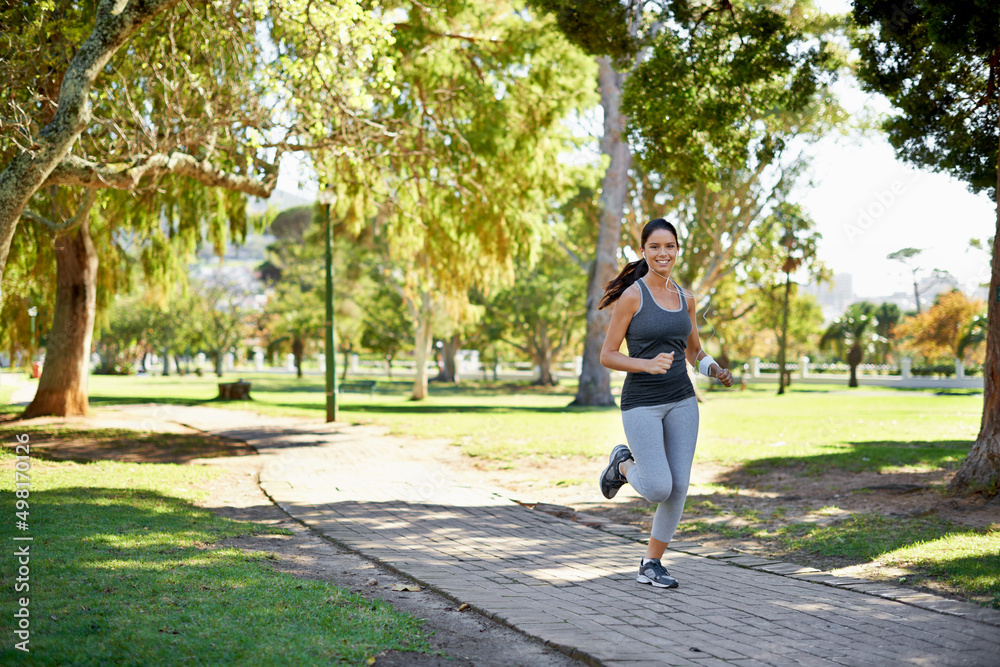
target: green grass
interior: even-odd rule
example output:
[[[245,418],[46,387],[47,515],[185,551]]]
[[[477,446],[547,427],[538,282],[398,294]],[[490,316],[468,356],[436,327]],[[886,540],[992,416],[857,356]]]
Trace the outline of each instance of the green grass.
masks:
[[[816,556],[835,561],[838,567],[861,566],[861,574],[867,578],[896,581],[912,586],[926,586],[956,593],[987,606],[1000,608],[1000,523],[981,529],[965,527],[935,517],[913,518],[892,518],[869,514],[854,514],[841,521],[827,525],[800,523],[769,529],[765,520],[751,511],[739,513],[742,518],[752,521],[749,525],[733,525],[714,523],[701,519],[686,519],[679,527],[680,539],[697,539],[702,536],[739,540],[754,539],[775,545],[790,561]],[[711,501],[705,501],[697,506],[708,509]]]
[[[429,398],[419,402],[411,401],[409,391],[397,385],[370,398],[367,393],[344,393],[339,396],[339,418],[343,421],[384,425],[391,432],[429,438],[446,438],[462,446],[469,455],[504,460],[526,456],[599,455],[613,442],[624,441],[618,409],[568,408],[574,394],[570,387],[541,388],[520,384],[475,382],[454,388],[431,384]],[[214,399],[217,393],[216,377],[119,377],[95,376],[90,379],[91,405],[156,402],[199,404]],[[293,377],[251,373],[224,377],[221,381],[231,381],[240,376],[253,383],[250,402],[212,402],[213,406],[255,410],[265,414],[322,418],[325,414],[325,396],[321,376],[307,376],[300,381]]]
[[[200,466],[98,462],[84,465],[43,461],[32,452],[29,531],[21,535],[32,535],[30,569],[31,663],[40,665],[157,664],[188,662],[202,664],[360,664],[384,650],[429,651],[420,620],[395,611],[387,602],[371,601],[324,582],[298,579],[270,568],[271,554],[245,554],[234,548],[206,548],[224,538],[280,530],[220,518],[192,503],[219,472]],[[14,455],[6,451],[0,453],[4,475],[0,484],[8,526],[13,524]],[[27,657],[13,649],[12,623],[5,623],[0,659],[7,663]],[[13,541],[9,540],[0,585],[8,593],[14,589]],[[6,595],[0,613],[11,621],[15,603],[13,595]]]
[[[979,428],[982,410],[982,393],[913,391],[866,387],[851,391],[842,385],[793,385],[785,396],[777,397],[772,386],[751,386],[745,391],[712,391],[701,406],[701,422],[697,460],[733,466],[732,478],[721,480],[720,493],[739,487],[739,473],[760,474],[781,469],[793,474],[821,475],[828,471],[930,472],[955,467],[964,457]],[[604,458],[612,444],[624,441],[618,409],[570,408],[575,382],[548,389],[523,384],[471,382],[457,387],[431,384],[428,399],[413,403],[404,384],[374,395],[345,393],[340,396],[340,420],[383,425],[394,433],[449,439],[470,456],[488,458],[512,467],[524,457],[578,456]],[[1000,594],[999,533],[969,529],[944,522],[858,516],[829,526],[803,524],[768,534],[761,518],[747,513],[751,525],[727,527],[697,519],[684,523],[684,530],[740,539],[751,537],[778,541],[784,550],[821,556],[831,550],[854,563],[912,563],[910,578],[941,581],[954,590],[988,603]],[[92,405],[132,402],[203,403],[215,398],[217,377],[99,377],[90,378]],[[267,414],[323,418],[324,393],[321,376],[295,377],[249,373],[226,376],[222,382],[242,377],[253,382],[251,403],[210,403],[219,407],[248,408]],[[575,484],[577,479],[557,479],[555,485]]]
[[[743,466],[751,474],[795,465],[812,475],[833,467],[854,471],[928,470],[952,467],[963,458],[978,430],[982,407],[982,395],[962,393],[948,395],[864,387],[852,392],[839,385],[794,385],[784,397],[775,397],[773,388],[752,386],[745,391],[712,391],[701,408],[701,424],[697,459]],[[526,384],[473,382],[456,387],[431,384],[428,399],[412,402],[404,384],[374,395],[347,393],[339,395],[340,420],[379,424],[398,434],[449,439],[471,456],[510,461],[522,457],[577,455],[604,457],[612,444],[624,441],[619,410],[569,407],[576,389],[571,382],[552,388],[531,387]],[[217,396],[217,378],[188,376],[91,377],[91,405],[127,402],[167,402],[198,405]],[[321,376],[294,377],[259,373],[226,375],[222,382],[242,377],[253,382],[252,402],[212,402],[220,407],[249,408],[268,414],[321,418],[325,414],[323,385]]]

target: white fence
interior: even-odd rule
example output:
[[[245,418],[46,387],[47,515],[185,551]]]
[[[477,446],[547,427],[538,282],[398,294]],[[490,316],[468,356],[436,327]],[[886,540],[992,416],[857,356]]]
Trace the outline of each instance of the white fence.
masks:
[[[904,357],[898,367],[863,364],[858,367],[857,379],[859,385],[894,387],[901,388],[955,388],[984,389],[983,377],[966,377],[964,365],[960,359],[955,359],[955,375],[950,377],[938,377],[916,376],[912,374],[912,361]],[[786,368],[792,371],[792,382],[807,384],[847,384],[850,376],[847,364],[813,364],[808,357],[801,357],[798,363],[787,363]],[[746,383],[778,383],[778,364],[763,364],[759,358],[754,358],[744,366],[742,377]]]

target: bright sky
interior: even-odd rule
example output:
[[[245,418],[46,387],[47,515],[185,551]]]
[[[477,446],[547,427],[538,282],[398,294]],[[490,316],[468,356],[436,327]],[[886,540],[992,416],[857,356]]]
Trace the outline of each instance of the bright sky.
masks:
[[[942,269],[952,273],[966,291],[972,291],[978,284],[989,281],[989,258],[987,253],[969,249],[970,238],[986,239],[994,233],[997,207],[985,194],[973,195],[963,183],[947,175],[914,168],[896,159],[892,146],[878,133],[868,137],[850,140],[829,138],[816,147],[812,171],[815,187],[801,191],[800,200],[813,217],[823,238],[819,251],[824,262],[836,272],[852,273],[854,290],[859,297],[877,297],[912,289],[912,275],[901,263],[885,259],[887,254],[906,247],[925,249],[918,259],[925,270]],[[837,89],[843,105],[850,112],[865,109],[886,113],[890,107],[884,98],[871,98],[855,85],[846,83]],[[817,0],[820,8],[829,12],[850,12],[849,0]]]
[[[823,237],[819,256],[834,272],[852,274],[854,291],[859,298],[878,297],[912,290],[912,274],[900,263],[886,259],[887,254],[909,246],[925,250],[918,259],[924,270],[943,269],[954,275],[967,293],[989,279],[989,257],[985,252],[969,249],[970,238],[987,239],[995,230],[996,206],[986,195],[972,195],[964,184],[947,175],[914,168],[896,159],[893,150],[884,137],[875,132],[866,138],[830,138],[814,146],[812,168],[813,188],[801,187],[797,199],[810,213]],[[884,99],[870,97],[853,84],[845,82],[838,85],[838,94],[849,113],[865,109],[884,112],[890,108]],[[302,170],[292,159],[282,165],[278,189],[315,194],[316,182],[308,178],[300,184]],[[850,3],[843,0],[819,0],[818,5],[826,11],[849,11]]]

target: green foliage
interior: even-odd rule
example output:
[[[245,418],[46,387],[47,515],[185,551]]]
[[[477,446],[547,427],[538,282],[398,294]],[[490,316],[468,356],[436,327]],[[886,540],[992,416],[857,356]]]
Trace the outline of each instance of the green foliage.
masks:
[[[549,13],[554,17],[559,28],[569,40],[590,54],[609,57],[617,61],[622,61],[633,55],[638,45],[630,29],[632,22],[632,3],[612,2],[605,0],[529,0],[530,6]]]
[[[851,304],[842,316],[830,325],[824,333],[819,344],[820,349],[833,349],[837,357],[843,361],[848,361],[851,349],[857,349],[859,355],[872,350],[870,332],[873,328],[876,321],[874,315],[875,305],[866,301],[862,301]],[[860,358],[859,360],[852,364],[861,363]]]
[[[375,289],[360,305],[362,313],[361,345],[365,348],[381,355],[391,367],[392,360],[397,357],[401,350],[413,346],[413,322],[408,316],[403,298],[398,291],[391,286],[378,282]]]
[[[1000,67],[996,54],[1000,44],[1000,6],[990,0],[968,0],[956,3],[943,0],[922,0],[903,4],[887,0],[855,0],[853,14],[857,27],[851,38],[860,55],[856,74],[865,89],[885,95],[897,111],[882,124],[898,155],[909,162],[948,172],[967,183],[973,192],[984,192],[995,199],[1000,135],[1000,111],[997,84]]]
[[[518,280],[510,287],[494,294],[486,304],[486,319],[495,339],[502,340],[525,354],[541,368],[543,376],[538,381],[552,383],[552,378],[546,375],[564,352],[573,347],[583,334],[586,303],[587,275],[560,245],[559,238],[566,232],[553,225],[551,231],[553,237],[542,243],[542,259],[533,266],[524,266],[518,272]]]
[[[671,182],[687,186],[716,183],[729,169],[773,163],[791,137],[823,133],[833,119],[828,115],[837,109],[830,103],[828,88],[840,63],[824,34],[825,24],[821,30],[776,3],[743,3],[730,7],[704,2],[674,2],[651,46],[650,53],[628,77],[622,99],[623,110],[631,120],[630,140],[645,165]]]

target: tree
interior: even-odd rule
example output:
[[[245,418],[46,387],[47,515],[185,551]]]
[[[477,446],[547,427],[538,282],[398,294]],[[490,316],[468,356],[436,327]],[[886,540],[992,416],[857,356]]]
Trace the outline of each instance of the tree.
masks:
[[[813,221],[806,216],[798,206],[784,205],[775,214],[776,222],[781,231],[780,244],[785,250],[782,271],[784,275],[784,295],[782,301],[782,320],[779,355],[779,381],[778,394],[783,395],[787,377],[786,360],[790,295],[791,295],[792,274],[804,268],[814,275],[823,273],[824,268],[817,258],[817,243],[822,236],[813,230]]]
[[[672,210],[698,211],[682,231],[688,285],[703,296],[726,274],[754,242],[742,243],[751,225],[766,217],[765,196],[747,202],[747,196],[769,188],[780,190],[800,167],[792,161],[777,170],[773,168],[786,146],[778,128],[784,125],[785,137],[804,137],[829,123],[831,106],[825,86],[837,64],[820,33],[828,27],[822,14],[813,11],[808,21],[802,8],[743,6],[736,8],[729,1],[633,2],[589,2],[584,6],[558,0],[538,1],[560,16],[560,24],[572,38],[594,53],[612,55],[621,81],[601,82],[601,92],[622,90],[621,109],[615,95],[613,108],[605,104],[605,141],[619,141],[612,121],[627,119],[631,147],[621,146],[624,159],[617,161],[613,153],[603,188],[604,209],[593,273],[590,280],[584,366],[575,404],[612,404],[607,371],[599,366],[599,353],[611,312],[596,311],[605,283],[617,273],[617,252],[610,234],[621,229],[622,201],[632,154],[637,154],[663,196],[646,198],[658,212],[649,215],[650,207],[634,218],[667,217]],[[725,209],[706,221],[706,209],[719,209],[720,198]],[[634,198],[625,204],[636,210]]]
[[[900,308],[894,303],[883,302],[874,310],[875,323],[873,332],[874,342],[873,354],[877,363],[884,364],[888,363],[893,347],[896,336],[896,328],[901,318]]]
[[[598,84],[603,115],[603,130],[600,142],[601,154],[608,157],[608,164],[601,184],[596,246],[589,272],[587,290],[586,328],[581,372],[577,392],[572,405],[591,406],[615,405],[611,392],[610,371],[600,364],[600,355],[610,318],[610,310],[600,310],[598,306],[603,295],[604,287],[618,272],[618,248],[632,156],[627,139],[627,118],[621,108],[621,97],[625,82],[634,64],[632,59],[639,45],[637,38],[646,2],[630,0],[626,3],[604,0],[577,1],[573,0],[532,0],[531,4],[552,14],[566,37],[595,57],[598,65]]]
[[[921,266],[914,260],[924,250],[910,247],[907,247],[887,255],[887,259],[902,262],[911,272],[913,281],[913,285],[916,309],[918,315],[922,312],[920,298],[921,294],[928,291],[939,284],[947,282],[950,275],[945,271],[936,269],[932,272],[930,282],[921,289],[918,280],[918,274],[921,270]]]
[[[843,315],[830,325],[824,333],[819,344],[820,349],[833,349],[839,358],[846,361],[850,367],[849,387],[858,387],[857,368],[863,361],[865,352],[870,350],[870,339],[865,337],[873,329],[875,305],[869,302],[863,301],[851,305]]]
[[[486,318],[491,322],[497,339],[507,343],[528,356],[539,369],[539,375],[532,384],[541,385],[557,385],[552,369],[554,363],[581,335],[584,323],[586,294],[586,277],[554,238],[541,246],[544,259],[531,268],[526,267],[518,272],[519,278],[511,287],[501,291],[488,301]]]
[[[45,225],[60,237],[60,282],[73,288],[58,290],[48,356],[58,363],[48,364],[37,395],[26,415],[87,413],[85,376],[96,305],[97,256],[89,234],[90,214],[101,190],[131,190],[144,205],[111,196],[101,203],[122,233],[150,244],[142,250],[145,273],[157,273],[165,289],[172,271],[185,264],[180,247],[191,248],[206,223],[208,236],[220,253],[225,241],[227,224],[238,237],[247,230],[243,194],[267,197],[273,188],[281,155],[289,150],[360,146],[369,135],[386,129],[358,118],[371,100],[357,90],[358,75],[374,90],[386,77],[378,53],[386,38],[383,21],[349,1],[332,8],[285,0],[254,4],[237,1],[202,5],[152,0],[102,0],[97,3],[16,3],[0,10],[7,53],[18,56],[4,61],[2,73],[10,86],[0,109],[6,130],[0,139],[0,161],[7,166],[0,175],[0,275],[4,274],[9,249],[19,216]],[[38,193],[60,186],[85,189],[86,194],[58,194],[63,201],[75,201],[79,209],[48,218],[38,212]],[[267,25],[275,48],[264,48],[257,29]],[[89,38],[81,27],[94,23]],[[353,76],[330,76],[339,69]],[[281,77],[260,74],[280,71]]]
[[[190,315],[197,338],[200,347],[208,352],[215,362],[215,372],[221,379],[225,370],[223,361],[226,353],[233,352],[246,338],[250,332],[258,310],[252,299],[252,294],[245,287],[219,273],[193,285],[192,306]]]
[[[1000,237],[1000,94],[997,83],[1000,78],[1000,5],[990,0],[967,0],[958,3],[941,0],[922,0],[899,7],[889,0],[855,0],[853,16],[858,27],[852,40],[861,55],[857,74],[865,89],[885,95],[898,112],[886,120],[883,127],[898,156],[913,163],[949,173],[965,181],[973,192],[985,192],[997,201],[996,237]],[[1000,488],[1000,256],[994,243],[991,269],[984,374],[984,408],[977,441],[951,483],[951,489],[995,494]]]
[[[628,84],[622,102],[631,119],[630,136],[651,192],[644,198],[659,214],[644,211],[643,217],[664,217],[677,223],[683,254],[676,277],[702,298],[723,278],[761,249],[781,207],[791,205],[787,197],[807,164],[800,147],[827,134],[844,116],[828,89],[842,64],[830,42],[829,32],[838,26],[836,21],[799,3],[790,8],[780,3],[757,3],[736,7],[727,2],[676,2]]]
[[[302,377],[302,360],[306,350],[322,340],[325,316],[324,285],[324,246],[325,224],[321,224],[322,208],[315,206],[304,206],[286,210],[276,216],[270,227],[277,239],[267,247],[267,259],[257,268],[266,287],[268,298],[263,319],[266,334],[271,340],[286,339],[290,341],[298,378]],[[361,311],[358,303],[367,299],[373,288],[364,273],[370,262],[370,238],[354,238],[341,223],[334,226],[334,233],[338,240],[334,254],[336,280],[334,298],[339,348],[347,356],[360,335]]]
[[[373,217],[378,228],[376,245],[382,270],[378,279],[398,289],[414,327],[414,355],[417,369],[412,398],[422,400],[427,394],[426,366],[433,342],[435,317],[458,321],[473,286],[487,292],[513,280],[514,257],[533,257],[541,223],[552,204],[565,197],[573,169],[560,164],[560,154],[577,144],[562,119],[592,102],[592,65],[555,30],[550,20],[528,14],[519,4],[505,2],[488,5],[472,1],[452,3],[447,12],[414,2],[406,21],[395,25],[394,67],[397,96],[384,102],[398,122],[398,137],[380,158],[361,165],[333,159],[319,167],[320,179],[334,186],[333,216],[364,221]],[[364,186],[375,181],[380,193]]]
[[[975,330],[971,329],[976,318],[985,310],[986,304],[979,300],[971,300],[960,291],[956,290],[949,293],[941,294],[927,311],[908,318],[896,328],[896,334],[903,342],[904,349],[911,350],[931,361],[950,361],[956,358],[963,358],[965,348],[974,343],[976,338]]]
[[[375,292],[360,302],[362,315],[361,345],[368,349],[381,355],[385,361],[388,377],[392,379],[392,362],[398,355],[400,351],[412,345],[412,339],[414,328],[413,323],[407,318],[405,305],[399,291],[384,283],[376,282]]]

